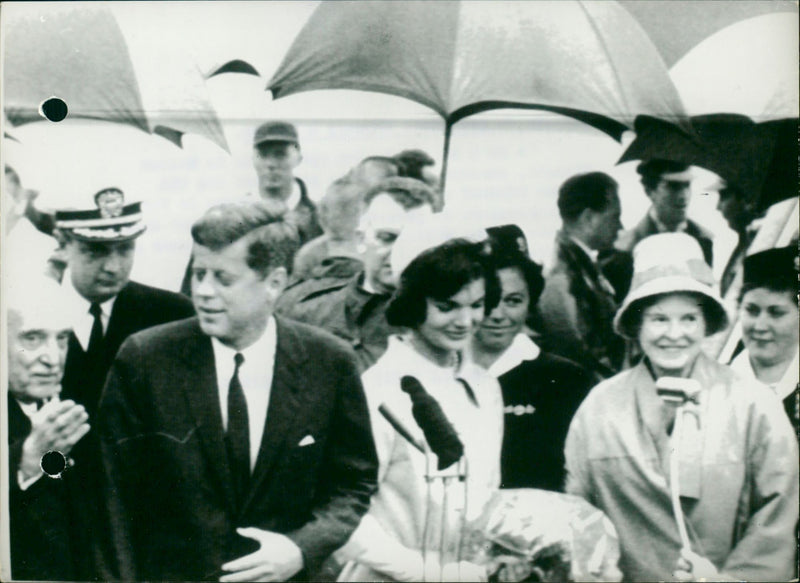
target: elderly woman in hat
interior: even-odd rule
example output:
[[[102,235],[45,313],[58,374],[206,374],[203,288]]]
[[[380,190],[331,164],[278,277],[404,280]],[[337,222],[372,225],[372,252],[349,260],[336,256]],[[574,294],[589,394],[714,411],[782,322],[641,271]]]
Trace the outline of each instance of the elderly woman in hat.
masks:
[[[524,234],[517,225],[505,225],[487,229],[490,238],[492,266],[496,271],[501,287],[500,303],[483,319],[470,344],[471,358],[500,381],[504,405],[504,434],[501,462],[501,488],[536,488],[557,491],[564,491],[564,443],[571,419],[589,390],[598,380],[595,375],[571,361],[541,350],[528,333],[526,323],[543,289],[542,267],[530,259]]]
[[[399,286],[385,313],[390,324],[404,328],[406,333],[390,337],[387,351],[362,377],[370,409],[379,466],[379,490],[372,496],[370,509],[338,558],[350,560],[339,577],[344,581],[473,581],[486,579],[485,568],[466,561],[467,522],[479,515],[499,483],[502,430],[502,399],[497,381],[463,355],[481,318],[496,304],[499,291],[494,272],[488,267],[483,244],[462,239],[450,240],[420,253],[403,269],[406,246],[420,248],[415,238],[403,232],[393,251],[392,264],[401,273]]]
[[[616,331],[638,342],[645,356],[638,365],[599,384],[583,402],[571,424],[566,444],[567,492],[582,496],[607,514],[619,533],[621,549],[620,567],[626,580],[788,580],[794,576],[794,531],[798,516],[798,445],[778,399],[766,387],[739,381],[732,370],[709,359],[701,350],[702,339],[726,327],[727,316],[712,286],[712,276],[697,242],[685,234],[672,233],[650,236],[635,248],[633,285],[615,318]]]
[[[751,255],[744,260],[744,282],[740,293],[739,310],[745,348],[732,362],[731,366],[742,378],[761,383],[770,388],[783,402],[785,410],[797,433],[800,429],[800,397],[798,392],[799,362],[800,313],[797,302],[798,284],[798,263],[797,244],[791,246],[768,250]]]

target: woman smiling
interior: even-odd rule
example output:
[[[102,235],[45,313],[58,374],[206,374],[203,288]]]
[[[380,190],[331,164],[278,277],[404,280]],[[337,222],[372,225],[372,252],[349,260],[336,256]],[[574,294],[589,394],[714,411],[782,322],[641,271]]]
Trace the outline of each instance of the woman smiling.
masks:
[[[732,368],[745,379],[755,380],[769,387],[782,401],[796,432],[800,430],[800,398],[798,394],[799,359],[798,354],[800,313],[797,302],[798,279],[797,244],[787,247],[767,250],[747,257],[744,262],[744,279],[740,302],[740,312],[745,350],[737,356],[731,364]]]
[[[727,316],[713,287],[711,272],[696,241],[682,233],[652,235],[635,248],[633,286],[614,319],[616,331],[639,342],[644,355],[642,363],[598,385],[584,401],[572,422],[566,444],[567,492],[582,496],[609,515],[619,534],[621,549],[620,567],[626,580],[788,580],[795,576],[794,531],[798,516],[798,456],[796,439],[776,396],[762,385],[740,381],[732,371],[702,354],[701,340],[727,326]]]

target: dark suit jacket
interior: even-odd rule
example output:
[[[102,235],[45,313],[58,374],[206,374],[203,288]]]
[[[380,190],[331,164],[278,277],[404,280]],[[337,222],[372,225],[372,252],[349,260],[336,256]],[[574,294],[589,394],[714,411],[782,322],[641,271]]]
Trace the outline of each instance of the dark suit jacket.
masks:
[[[114,303],[104,338],[102,358],[96,362],[91,362],[75,336],[71,334],[62,385],[62,399],[72,399],[84,405],[90,417],[90,424],[95,414],[107,373],[116,354],[123,341],[133,333],[161,324],[194,316],[194,310],[190,301],[182,295],[131,281],[119,292]]]
[[[634,228],[621,234],[618,239],[617,248],[623,251],[631,252],[637,243],[645,238],[660,233],[657,225],[648,212]],[[685,233],[691,236],[697,240],[703,252],[704,258],[709,265],[713,265],[713,234],[708,230],[692,220],[688,218]]]
[[[78,580],[83,570],[81,565],[88,556],[86,541],[78,539],[71,534],[69,525],[71,512],[70,485],[70,472],[63,472],[63,479],[54,479],[44,476],[24,491],[20,489],[17,476],[21,460],[22,445],[31,430],[31,423],[14,398],[9,393],[8,398],[9,464],[8,468],[11,568],[12,578],[24,580]]]
[[[587,254],[573,241],[562,233],[558,233],[556,241],[555,259],[545,278],[545,287],[537,305],[536,328],[542,332],[539,341],[542,349],[571,360],[603,378],[608,378],[620,371],[625,355],[625,341],[613,331],[613,320],[617,307],[614,290]]]
[[[130,281],[116,297],[104,337],[102,356],[98,359],[90,359],[74,335],[70,335],[61,396],[62,400],[71,399],[83,405],[88,413],[91,430],[72,450],[71,455],[76,464],[70,471],[73,482],[78,486],[72,496],[75,500],[74,506],[80,510],[71,519],[71,530],[74,537],[94,540],[92,547],[99,554],[108,537],[102,528],[103,521],[98,512],[100,507],[102,466],[99,457],[99,442],[97,436],[97,409],[105,379],[112,362],[122,342],[133,333],[160,324],[192,316],[195,312],[191,303],[185,296]],[[81,571],[79,579],[94,578],[96,573],[93,567],[90,571]]]
[[[288,535],[302,551],[306,567],[297,577],[308,577],[331,552],[346,542],[365,511],[376,485],[377,463],[365,399],[352,353],[335,337],[310,327],[279,318],[274,371],[264,437],[243,507],[238,512],[226,455],[212,345],[195,318],[162,326],[131,336],[123,345],[111,369],[101,403],[99,419],[104,462],[108,483],[107,500],[117,560],[116,575],[125,580],[160,579],[196,580],[218,578],[221,564],[256,549],[234,531],[237,527],[252,526]],[[305,446],[298,445],[310,434],[315,443]]]

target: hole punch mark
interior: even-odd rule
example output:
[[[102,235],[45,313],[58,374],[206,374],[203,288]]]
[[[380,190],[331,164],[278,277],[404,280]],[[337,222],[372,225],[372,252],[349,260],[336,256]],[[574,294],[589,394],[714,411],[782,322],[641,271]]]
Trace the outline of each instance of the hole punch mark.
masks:
[[[41,457],[40,465],[43,472],[52,478],[59,478],[68,465],[66,457],[60,451],[49,451]]]
[[[44,101],[40,106],[40,114],[50,121],[55,122],[63,121],[67,117],[68,109],[67,104],[61,99],[57,97],[51,97]]]

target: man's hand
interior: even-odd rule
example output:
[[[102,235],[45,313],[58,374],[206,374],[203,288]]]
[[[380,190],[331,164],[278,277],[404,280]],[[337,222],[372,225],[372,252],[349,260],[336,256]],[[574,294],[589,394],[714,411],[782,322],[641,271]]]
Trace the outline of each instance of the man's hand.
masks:
[[[735,580],[721,574],[709,559],[688,550],[682,550],[673,576],[679,581],[733,581]]]
[[[286,581],[303,568],[303,559],[301,550],[293,541],[284,535],[267,531],[253,527],[237,529],[237,533],[242,536],[254,539],[260,543],[259,550],[223,565],[222,570],[230,572],[220,578],[220,582],[271,581]]]
[[[59,451],[62,455],[67,456],[75,444],[89,432],[88,415],[83,406],[78,404],[71,400],[64,401],[51,401],[46,404],[31,417],[31,432],[25,440],[22,447],[22,455],[19,469],[25,479],[29,479],[41,474],[41,457],[49,451]]]

